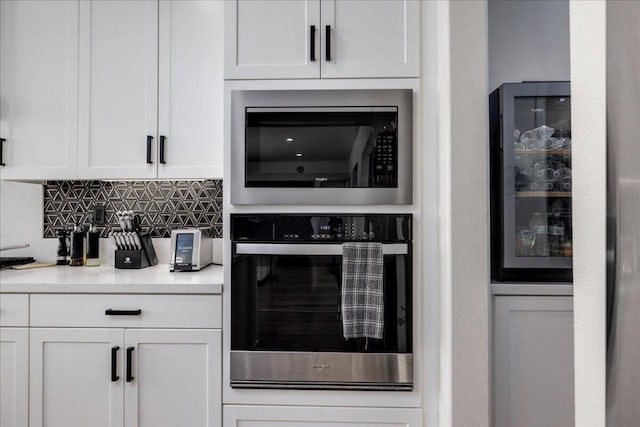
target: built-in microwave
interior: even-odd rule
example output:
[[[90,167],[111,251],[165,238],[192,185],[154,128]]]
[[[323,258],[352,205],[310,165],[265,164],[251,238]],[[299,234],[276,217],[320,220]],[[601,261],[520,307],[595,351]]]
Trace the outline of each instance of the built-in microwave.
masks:
[[[231,204],[332,204],[410,204],[412,200],[412,90],[265,90],[261,91],[232,91],[231,96]]]

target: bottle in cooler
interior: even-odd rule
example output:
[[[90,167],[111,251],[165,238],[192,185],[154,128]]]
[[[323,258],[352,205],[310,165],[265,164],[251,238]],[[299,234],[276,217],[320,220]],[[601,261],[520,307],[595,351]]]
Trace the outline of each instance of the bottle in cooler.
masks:
[[[539,212],[534,212],[529,223],[529,227],[535,234],[535,239],[533,247],[533,256],[548,256],[549,254],[546,214]]]
[[[554,212],[548,226],[548,237],[549,255],[555,257],[559,256],[563,256],[565,235],[564,224],[558,212]]]

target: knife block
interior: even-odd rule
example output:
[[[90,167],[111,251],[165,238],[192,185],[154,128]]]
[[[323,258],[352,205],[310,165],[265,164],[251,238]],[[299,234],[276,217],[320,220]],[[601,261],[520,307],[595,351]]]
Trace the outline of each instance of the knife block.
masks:
[[[138,250],[124,250],[120,249],[115,251],[115,268],[122,269],[140,269],[152,266],[158,264],[158,260],[149,234],[138,235],[142,245],[142,249]]]

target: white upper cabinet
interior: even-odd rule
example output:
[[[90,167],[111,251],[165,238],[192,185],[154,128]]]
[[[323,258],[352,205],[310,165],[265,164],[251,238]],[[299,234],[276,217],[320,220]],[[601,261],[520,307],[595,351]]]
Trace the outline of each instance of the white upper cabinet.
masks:
[[[223,71],[224,1],[113,0],[97,1],[5,1],[1,2],[0,124],[1,154],[0,178],[32,180],[61,179],[198,179],[222,177],[223,110]]]
[[[158,134],[158,178],[181,178],[222,177],[223,105],[223,1],[171,1],[161,0],[159,12],[159,111]]]
[[[214,178],[222,176],[222,97],[223,1],[121,1],[80,1],[80,137],[78,155],[78,174],[80,178],[149,179]]]
[[[225,79],[275,79],[298,78],[320,78],[320,0],[269,0],[265,1],[243,0],[225,1]]]
[[[225,3],[225,79],[357,78],[419,77],[419,0],[316,0],[294,1],[266,0],[262,1],[242,0],[232,0]]]
[[[408,77],[419,77],[419,2],[414,0],[322,0],[321,5],[322,48],[323,56],[321,74],[323,78],[359,78]]]
[[[78,62],[78,1],[50,1],[0,1],[0,136],[3,140],[0,173],[1,179],[61,179],[74,177],[76,172],[77,126],[78,104],[77,91],[78,77],[77,66]]]
[[[125,0],[119,1],[80,1],[79,100],[79,123],[78,174],[80,178],[155,178],[157,171],[155,160],[156,154],[154,140],[157,135],[158,34],[158,1]]]

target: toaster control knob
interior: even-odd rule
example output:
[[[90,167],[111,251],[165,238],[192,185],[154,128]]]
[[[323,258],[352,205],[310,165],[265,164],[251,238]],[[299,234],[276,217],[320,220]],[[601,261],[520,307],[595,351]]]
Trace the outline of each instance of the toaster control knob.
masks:
[[[369,235],[367,234],[369,233],[363,232],[362,232],[360,236],[360,239],[363,240],[368,240]]]

